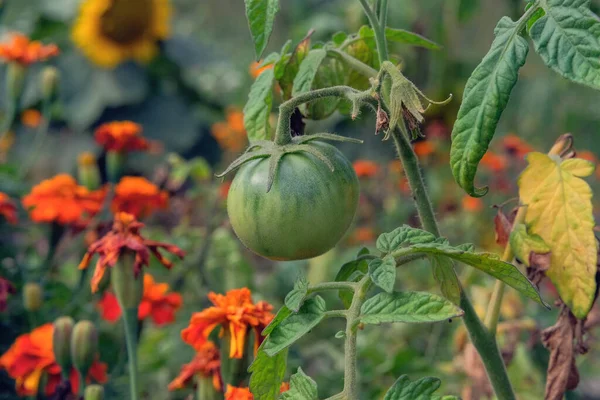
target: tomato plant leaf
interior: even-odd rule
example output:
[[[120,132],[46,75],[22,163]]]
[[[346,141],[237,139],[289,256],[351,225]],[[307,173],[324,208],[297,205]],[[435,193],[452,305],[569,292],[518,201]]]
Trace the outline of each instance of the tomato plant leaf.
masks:
[[[459,304],[461,290],[460,283],[456,274],[452,260],[445,257],[433,255],[429,257],[432,266],[434,278],[440,286],[441,293],[449,300],[455,304]]]
[[[254,42],[256,57],[259,60],[267,45],[272,32],[275,16],[279,9],[279,0],[245,0],[246,14],[251,34]]]
[[[273,328],[269,335],[265,340],[264,345],[264,350],[266,354],[272,357],[288,347],[294,343],[320,323],[324,316],[326,304],[322,297],[316,296],[313,298],[307,299],[297,313],[290,315]]]
[[[411,381],[407,375],[401,375],[398,379],[385,395],[384,400],[458,400],[458,398],[454,396],[439,396],[433,394],[440,387],[441,382],[438,378],[428,377],[422,378],[416,381]]]
[[[436,240],[436,236],[424,230],[413,228],[407,225],[404,225],[390,232],[381,234],[376,241],[376,245],[377,249],[385,253],[389,253],[407,245],[432,242]]]
[[[281,400],[318,400],[317,384],[314,380],[305,374],[301,368],[299,368],[297,373],[292,375],[290,379],[290,389],[282,394],[279,398]]]
[[[264,351],[261,346],[248,370],[251,374],[249,384],[250,389],[253,395],[255,400],[269,400],[277,398],[280,392],[281,383],[283,382],[286,370],[288,350],[287,349],[270,358]]]
[[[600,89],[600,19],[589,8],[590,0],[547,0],[543,1],[545,15],[537,19],[530,28],[529,33],[533,41],[535,49],[547,66],[566,78],[577,83]]]
[[[269,119],[272,107],[273,97],[274,75],[273,69],[269,69],[261,73],[254,82],[251,88],[248,99],[243,111],[244,115],[244,125],[250,142],[261,140],[267,140],[271,138]]]
[[[290,56],[289,59],[285,65],[284,70],[280,77],[276,76],[283,93],[283,98],[286,100],[292,97],[293,83],[302,62],[310,50],[310,39],[311,33],[309,33],[296,47]]]
[[[446,320],[463,315],[463,311],[451,302],[441,297],[434,294],[423,292],[395,292],[393,293],[380,293],[368,299],[362,306],[360,321],[367,324],[396,323],[394,322],[413,323],[435,322]]]
[[[519,178],[518,182],[521,201],[528,206],[525,221],[531,233],[539,235],[551,249],[551,264],[546,273],[556,287],[561,298],[579,319],[585,318],[593,303],[596,286],[595,280],[597,256],[597,247],[593,230],[594,222],[590,186],[581,178],[591,175],[594,171],[594,165],[588,161],[574,158],[563,161],[556,157],[551,157],[545,154],[535,152],[527,155],[528,166]]]
[[[363,259],[356,259],[344,264],[338,272],[334,280],[337,282],[343,281],[358,282],[368,271],[368,262]],[[353,297],[353,292],[350,290],[339,290],[339,297],[346,308],[349,308]]]
[[[293,83],[292,96],[302,93],[310,91],[312,87],[314,79],[321,64],[327,55],[326,49],[314,49],[308,52],[308,53],[300,65],[298,72]]]
[[[261,334],[262,336],[266,336],[270,334],[280,323],[292,314],[292,312],[288,307],[284,305],[277,313],[275,317],[273,319],[263,330]]]
[[[396,263],[394,257],[388,255],[382,259],[378,258],[371,261],[368,266],[369,274],[371,276],[371,280],[378,286],[387,292],[392,294],[396,279]]]
[[[290,310],[294,312],[298,312],[308,292],[308,288],[309,284],[305,277],[302,276],[296,280],[293,290],[286,295],[285,300],[285,304]]]
[[[432,50],[437,50],[442,49],[440,45],[416,33],[415,33],[401,29],[388,28],[386,30],[386,39],[390,42],[401,43],[421,47]],[[375,37],[373,29],[370,27],[365,25],[360,28],[359,33],[359,37],[371,42],[375,46]]]
[[[510,235],[510,244],[515,256],[521,260],[526,266],[530,266],[530,261],[531,253],[544,254],[550,253],[551,249],[538,234],[531,234],[527,232],[527,228],[525,224],[516,224],[514,227]]]
[[[457,183],[471,196],[480,197],[487,193],[487,188],[475,188],[474,180],[478,165],[487,150],[501,115],[506,106],[512,90],[517,81],[519,69],[524,65],[528,51],[528,42],[519,35],[519,25],[507,17],[502,17],[495,29],[495,38],[488,53],[469,78],[464,91],[463,98],[453,130],[450,160],[453,175]]]

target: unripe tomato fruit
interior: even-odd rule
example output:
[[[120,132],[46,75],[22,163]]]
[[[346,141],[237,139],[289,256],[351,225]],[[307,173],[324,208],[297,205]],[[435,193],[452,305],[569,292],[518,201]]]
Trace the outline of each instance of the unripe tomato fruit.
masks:
[[[318,256],[333,248],[346,232],[351,224],[357,208],[359,193],[359,182],[351,164],[336,147],[323,142],[313,141],[308,144],[326,156],[334,168],[333,172],[326,163],[308,152],[287,153],[280,159],[272,188],[267,193],[267,184],[269,172],[269,158],[251,160],[241,166],[232,182],[227,199],[227,208],[232,227],[243,244],[254,252],[264,257],[275,260],[300,260]]]

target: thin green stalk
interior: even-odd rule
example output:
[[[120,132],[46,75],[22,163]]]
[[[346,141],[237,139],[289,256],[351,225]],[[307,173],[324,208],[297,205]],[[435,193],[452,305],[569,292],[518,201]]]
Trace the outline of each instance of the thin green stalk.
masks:
[[[388,5],[388,0],[380,0],[379,9],[379,23],[385,34],[385,29],[387,26]]]
[[[42,119],[39,126],[37,127],[35,135],[28,158],[24,162],[21,166],[19,173],[19,177],[21,178],[25,177],[34,163],[43,147],[44,139],[46,138],[50,124],[51,116],[51,100],[48,98],[44,98],[42,105]]]
[[[339,58],[349,66],[358,72],[368,77],[374,77],[378,75],[378,71],[354,57],[347,53],[343,51],[336,49],[328,49],[328,54],[332,55]]]
[[[380,60],[387,60],[389,59],[387,45],[385,34],[385,26],[381,25],[380,24],[375,13],[371,7],[366,0],[359,0],[374,32],[376,44]]]
[[[342,281],[344,282],[325,282],[309,286],[309,293],[314,293],[319,291],[340,290],[355,290],[359,287],[357,283]]]
[[[124,311],[122,315],[125,331],[125,335],[128,358],[128,363],[130,387],[130,392],[131,400],[139,400],[138,371],[137,348],[138,310],[137,308],[129,308]]]

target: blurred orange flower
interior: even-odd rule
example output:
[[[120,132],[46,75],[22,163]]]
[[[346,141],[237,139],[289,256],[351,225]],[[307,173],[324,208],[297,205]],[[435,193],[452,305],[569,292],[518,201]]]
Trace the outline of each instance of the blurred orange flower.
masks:
[[[483,157],[480,162],[481,165],[496,173],[501,172],[505,170],[507,166],[507,161],[505,156],[497,154],[491,151],[487,151]]]
[[[272,63],[261,67],[261,65],[263,61],[261,59],[260,61],[256,61],[251,63],[249,68],[249,72],[252,77],[252,78],[256,79],[260,74],[269,69],[271,69],[275,66]]]
[[[376,162],[368,160],[357,160],[353,163],[353,167],[356,173],[359,178],[369,178],[375,176],[379,172],[380,168]]]
[[[139,219],[148,216],[158,209],[163,209],[167,208],[169,199],[167,191],[162,191],[155,185],[143,177],[136,177],[128,176],[122,178],[115,188],[115,195],[111,206],[112,212],[126,212],[132,214]]]
[[[143,320],[150,316],[152,317],[154,323],[158,326],[165,325],[171,323],[175,320],[175,312],[182,306],[182,296],[178,293],[167,293],[170,286],[166,283],[155,283],[154,278],[147,272],[144,276],[144,287],[142,299],[138,309],[138,319]],[[121,310],[116,297],[112,292],[106,292],[98,304],[101,311],[102,318],[110,322],[116,322],[121,316]]]
[[[434,153],[436,149],[436,147],[431,141],[425,140],[424,140],[414,143],[413,148],[415,152],[416,155],[420,157],[427,157]]]
[[[483,208],[483,203],[481,199],[480,198],[476,198],[466,195],[465,195],[462,200],[462,206],[464,210],[471,212],[477,212],[482,210]]]
[[[599,162],[593,152],[592,152],[588,150],[584,150],[586,151],[578,152],[576,156],[578,158],[579,158],[595,163]]]
[[[106,193],[106,189],[102,189],[94,191],[90,191],[86,188],[77,184],[74,178],[66,174],[59,174],[52,178],[43,181],[32,188],[31,192],[22,199],[23,206],[30,209],[30,216],[33,221],[38,222],[56,222],[62,224],[67,224],[84,223],[87,218],[91,218],[101,210]]]
[[[9,223],[16,224],[17,222],[17,215],[16,211],[17,211],[16,207],[7,194],[0,192],[0,213]]]
[[[235,108],[231,107],[226,110],[226,120],[212,124],[211,133],[222,149],[231,152],[238,152],[244,149],[247,143],[247,136],[244,124],[244,117],[243,112]]]
[[[391,160],[388,165],[388,169],[391,173],[396,174],[401,174],[403,171],[403,166],[400,160]]]
[[[1,277],[0,278],[0,312],[6,311],[8,296],[10,294],[14,294],[16,293],[16,289],[13,284],[9,281]]]
[[[48,396],[53,394],[62,379],[60,366],[56,363],[53,351],[53,325],[49,323],[38,327],[29,333],[18,336],[12,346],[0,357],[0,367],[5,369],[12,378],[16,380],[16,391],[21,396],[35,396],[38,392],[39,385],[43,374],[47,375],[47,382],[43,392]],[[87,381],[91,378],[100,383],[107,382],[106,364],[96,361],[91,365]],[[74,368],[70,372],[70,380],[73,393],[78,393],[79,383],[78,374]]]
[[[129,151],[146,150],[150,147],[148,141],[142,137],[142,128],[139,124],[129,121],[116,121],[103,124],[96,129],[95,134],[95,139],[98,144],[104,147],[105,150],[109,151],[124,152]]]
[[[222,200],[226,200],[232,183],[231,181],[227,181],[222,183],[221,184],[219,187],[219,196]]]
[[[229,335],[230,345],[230,358],[242,358],[245,346],[247,333],[250,327],[255,330],[255,350],[259,346],[262,339],[261,331],[269,324],[273,317],[271,305],[263,301],[253,304],[251,297],[251,291],[247,288],[229,290],[224,296],[210,291],[208,298],[215,305],[200,312],[193,314],[189,326],[181,332],[183,340],[197,349],[205,343],[209,335],[217,326],[221,326],[221,335]]]
[[[141,236],[140,231],[144,224],[136,220],[135,216],[124,212],[120,212],[115,215],[113,226],[111,231],[90,246],[79,266],[79,270],[87,268],[94,254],[98,253],[99,257],[94,274],[91,281],[92,292],[97,292],[99,284],[107,267],[113,267],[124,252],[129,251],[135,253],[134,272],[136,278],[143,267],[149,265],[150,257],[150,253],[154,254],[157,259],[167,268],[172,268],[172,262],[164,258],[158,249],[163,249],[183,259],[185,253],[177,246],[155,241],[148,240]]]
[[[22,112],[21,117],[21,121],[23,125],[28,127],[31,128],[35,128],[39,126],[42,120],[42,116],[40,112],[38,110],[34,109],[29,109]]]
[[[372,227],[365,226],[361,227],[357,227],[352,234],[349,241],[353,244],[358,244],[363,243],[374,242],[376,238],[376,234]]]
[[[505,150],[509,155],[514,156],[522,160],[526,154],[530,152],[534,151],[533,147],[516,135],[514,134],[508,134],[502,138],[503,146]]]
[[[252,400],[254,399],[252,394],[248,388],[242,388],[234,387],[230,385],[227,385],[227,389],[225,395],[225,400]]]
[[[212,377],[213,387],[218,391],[222,391],[222,384],[220,372],[220,356],[219,351],[213,342],[207,341],[198,349],[192,361],[182,366],[180,373],[168,386],[169,390],[174,390],[181,389],[193,383],[193,377],[197,375],[207,378]]]
[[[26,36],[20,33],[16,33],[11,36],[10,41],[0,43],[0,59],[2,59],[6,62],[15,62],[23,66],[27,66],[40,61],[44,61],[59,54],[59,50],[57,46],[53,44],[45,45],[38,41],[32,41]]]

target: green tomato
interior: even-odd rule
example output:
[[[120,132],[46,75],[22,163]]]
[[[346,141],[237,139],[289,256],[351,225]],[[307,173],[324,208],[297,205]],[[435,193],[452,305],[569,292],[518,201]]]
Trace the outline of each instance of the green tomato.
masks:
[[[319,256],[334,247],[347,231],[352,222],[357,208],[359,195],[359,182],[351,164],[338,149],[331,145],[318,141],[314,141],[307,144],[327,157],[333,167],[333,171],[326,163],[308,152],[286,153],[280,160],[271,190],[267,193],[267,184],[269,173],[269,158],[251,160],[242,165],[234,178],[228,194],[227,207],[231,224],[236,234],[245,246],[254,252],[264,257],[275,260],[298,260]]]

